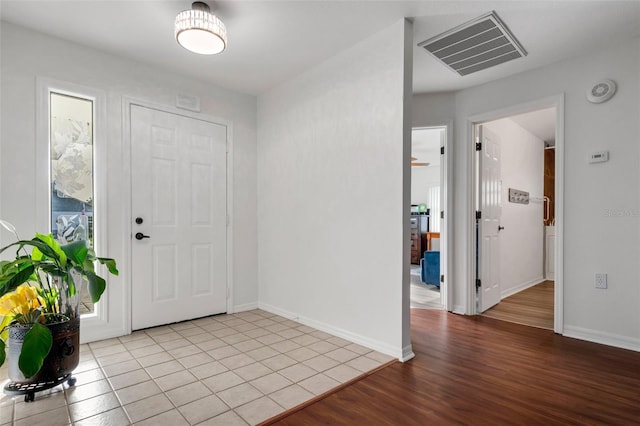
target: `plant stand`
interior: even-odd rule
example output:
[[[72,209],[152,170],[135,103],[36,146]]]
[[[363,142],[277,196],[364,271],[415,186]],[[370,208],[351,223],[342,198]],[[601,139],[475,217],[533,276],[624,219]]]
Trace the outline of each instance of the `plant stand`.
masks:
[[[70,374],[67,374],[50,381],[32,383],[22,383],[10,382],[5,385],[4,389],[4,393],[11,396],[24,395],[24,402],[33,402],[35,397],[35,393],[52,388],[66,381],[69,387],[74,386],[77,379]]]
[[[42,367],[38,373],[28,379],[23,376],[18,367],[18,360],[25,334],[29,331],[29,327],[9,326],[9,375],[10,382],[5,385],[4,393],[8,395],[25,395],[25,402],[34,401],[35,393],[52,388],[66,381],[69,386],[74,386],[76,381],[72,374],[79,362],[79,345],[80,317],[61,322],[46,325],[52,332],[53,341],[50,352],[45,359]]]

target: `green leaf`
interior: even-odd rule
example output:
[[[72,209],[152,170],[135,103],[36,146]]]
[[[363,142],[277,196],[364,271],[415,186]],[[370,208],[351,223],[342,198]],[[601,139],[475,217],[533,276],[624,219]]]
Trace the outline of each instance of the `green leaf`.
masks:
[[[29,281],[34,272],[35,269],[33,265],[26,265],[26,266],[10,273],[4,274],[0,279],[0,297],[1,297],[10,292],[14,291],[17,287],[26,282]]]
[[[106,281],[101,277],[92,272],[87,272],[86,276],[88,281],[88,291],[91,297],[93,303],[97,303],[100,299],[101,296],[105,290],[106,286]]]
[[[68,260],[71,260],[74,265],[82,266],[87,258],[88,250],[87,246],[85,241],[76,241],[60,247],[65,254]]]
[[[50,351],[52,344],[52,335],[50,329],[39,323],[35,323],[30,330],[26,333],[19,358],[18,365],[24,376],[28,378],[33,376],[41,369],[44,360]]]
[[[59,244],[55,239],[52,234],[44,235],[45,234],[36,233],[36,237],[30,241],[35,244],[37,241],[41,241],[45,243],[47,249],[44,251],[40,245],[38,247],[42,253],[48,256],[59,260],[59,263],[63,266],[65,266],[67,261],[67,257],[65,253]],[[52,250],[56,255],[49,254]]]
[[[31,260],[36,262],[48,258],[64,266],[66,265],[66,255],[60,248],[59,244],[54,240],[52,235],[47,236],[37,233],[35,238],[31,240],[21,240],[10,244],[0,249],[0,254],[9,248],[17,246],[17,252],[26,246],[30,246],[34,248],[35,253],[33,253],[29,257]],[[19,258],[20,257],[17,253],[15,258]]]
[[[105,265],[110,273],[116,276],[120,273],[117,269],[115,260],[111,258],[104,258],[98,257],[97,259],[101,264]]]
[[[60,277],[64,276],[67,273],[63,270],[61,271],[60,269],[56,264],[47,262],[42,262],[37,265],[39,269],[41,271],[51,275],[51,276]]]
[[[76,288],[75,281],[72,276],[70,272],[69,274],[62,278],[65,282],[67,296],[70,297],[74,296],[76,293]],[[80,273],[80,279],[82,279],[82,275]]]
[[[6,358],[6,354],[5,343],[4,341],[0,339],[0,365],[1,367],[4,363]]]
[[[0,340],[7,341],[9,336],[8,337],[9,331],[9,326],[13,320],[13,316],[5,316],[0,323]]]
[[[91,260],[88,256],[87,258],[82,266],[82,270],[83,269],[85,273],[88,272],[95,272],[94,258],[94,260]]]

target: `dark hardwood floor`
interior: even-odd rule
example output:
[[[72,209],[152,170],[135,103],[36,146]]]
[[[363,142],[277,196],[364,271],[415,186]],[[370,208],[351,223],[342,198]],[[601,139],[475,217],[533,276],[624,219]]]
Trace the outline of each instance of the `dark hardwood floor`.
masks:
[[[442,311],[413,309],[412,314],[412,342],[416,358],[404,364],[397,362],[271,424],[284,425],[442,425],[449,424],[472,425],[591,425],[595,424],[626,425],[640,425],[640,353],[563,337],[548,330],[524,326],[479,316],[473,317],[459,316]]]

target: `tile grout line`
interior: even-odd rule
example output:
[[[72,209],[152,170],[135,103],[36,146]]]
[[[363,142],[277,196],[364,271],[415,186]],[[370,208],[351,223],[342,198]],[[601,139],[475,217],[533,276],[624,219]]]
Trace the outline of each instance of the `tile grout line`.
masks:
[[[82,421],[120,409],[132,425],[132,418],[125,406],[161,394],[170,404],[170,408],[138,420],[143,421],[175,410],[186,423],[191,424],[179,408],[214,395],[223,403],[228,409],[202,421],[207,421],[230,412],[246,421],[250,421],[241,415],[239,409],[264,398],[280,409],[287,411],[285,407],[272,398],[273,394],[294,386],[300,386],[316,398],[320,395],[300,383],[311,378],[322,376],[341,385],[350,381],[340,377],[326,374],[330,370],[343,366],[363,374],[363,364],[357,367],[347,364],[356,359],[367,358],[372,362],[380,364],[380,360],[367,356],[376,352],[362,346],[365,351],[351,350],[348,346],[359,345],[277,315],[266,316],[255,311],[249,320],[247,315],[228,314],[219,316],[213,316],[142,330],[139,337],[120,336],[112,339],[124,348],[113,353],[98,350],[109,347],[109,344],[94,345],[86,344],[90,358],[81,362],[93,361],[103,377],[92,381],[106,380],[109,391],[75,402],[79,404],[86,400],[112,393],[118,403],[117,407],[77,420]],[[209,387],[204,381],[228,372],[237,376],[236,370],[253,365],[264,370],[254,377],[251,373],[240,376],[241,382],[217,391]],[[234,407],[221,398],[220,393],[245,384],[255,389],[259,396]],[[125,404],[118,392],[124,389],[150,381],[159,389],[159,393]],[[168,396],[169,392],[197,383],[209,393],[180,405]],[[250,383],[275,373],[290,383],[267,393]],[[138,370],[143,371],[150,379],[139,383],[134,382],[118,389],[112,383],[112,378]],[[195,381],[165,389],[157,380],[169,375],[184,372]],[[195,368],[213,362],[219,363],[227,370],[202,378],[191,371]],[[154,366],[169,362],[178,363],[180,370],[153,377],[149,370]],[[286,367],[275,369],[263,362],[283,355],[296,362]],[[304,367],[313,373],[309,376],[294,378],[284,375],[282,371],[296,366]],[[143,366],[138,359],[156,354],[166,354],[166,361]],[[330,367],[313,367],[304,363],[321,356],[336,364]],[[126,365],[119,374],[111,375],[107,374],[109,367],[130,361],[136,362],[133,371]],[[250,362],[236,367],[228,366],[223,361],[243,354]],[[182,346],[162,345],[177,339],[185,339],[184,347],[191,347],[197,352],[176,353]],[[185,359],[202,353],[213,360],[191,366]],[[155,345],[161,350],[148,355],[136,356],[131,352]],[[224,347],[232,348],[236,353],[218,358],[210,353]],[[71,416],[71,405],[66,388],[62,385],[67,414],[71,424],[75,424]],[[119,355],[130,358],[103,365],[104,358]],[[219,340],[222,345],[206,350],[199,345]],[[263,354],[247,355],[252,352],[265,349],[273,351],[264,359]],[[159,337],[171,333],[178,335],[173,339],[158,341]],[[311,353],[291,357],[289,353],[305,350]],[[16,401],[12,400],[12,422],[15,422]],[[326,354],[335,351],[347,351],[346,359],[340,352],[334,357]],[[130,344],[148,338],[148,343],[139,346]],[[235,346],[243,344],[250,349],[241,349]],[[330,345],[330,349],[319,347],[319,344]],[[159,330],[163,331],[149,334],[148,330]],[[287,342],[298,347],[286,347]],[[194,336],[208,337],[205,341]],[[277,349],[272,347],[282,343]],[[106,354],[97,356],[101,351]],[[96,369],[91,367],[87,372]]]

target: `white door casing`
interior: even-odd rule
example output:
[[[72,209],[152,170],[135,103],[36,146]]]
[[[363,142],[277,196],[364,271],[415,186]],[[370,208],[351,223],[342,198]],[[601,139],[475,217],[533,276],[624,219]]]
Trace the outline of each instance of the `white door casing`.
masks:
[[[545,226],[545,232],[544,230],[545,240],[545,262],[544,260],[545,268],[545,280],[554,280],[555,278],[555,226]]]
[[[555,236],[553,257],[555,290],[554,295],[554,331],[559,334],[564,334],[564,202],[564,149],[565,97],[564,92],[556,95],[529,101],[499,109],[484,112],[468,117],[467,133],[470,141],[477,133],[477,124],[551,107],[555,108],[556,121],[555,144],[556,149],[555,166]],[[467,279],[465,305],[460,313],[475,314],[479,313],[480,307],[475,289],[475,279],[477,275],[478,261],[476,257],[476,221],[473,210],[478,210],[479,196],[478,192],[480,170],[475,156],[470,153],[475,150],[471,142],[467,148],[469,152],[467,165],[472,172],[469,178],[469,184],[464,187],[465,195],[474,202],[469,210],[467,226],[469,243],[465,249],[465,270],[461,272]]]
[[[137,105],[131,105],[130,114],[131,170],[132,191],[131,208],[132,243],[131,247],[132,329],[140,329],[225,312],[227,296],[227,259],[226,228],[227,224],[226,179],[227,126]],[[150,237],[138,240],[135,236],[139,233]],[[143,223],[137,223],[137,218],[141,218]]]
[[[431,213],[439,216],[440,232],[440,273],[444,280],[441,279],[440,294],[441,292],[441,303],[445,310],[449,310],[448,284],[445,280],[448,278],[446,273],[447,265],[447,250],[448,238],[444,214],[438,212]],[[445,152],[447,133],[448,129],[445,125],[440,134],[441,138],[440,143],[440,194],[440,211],[444,213],[446,209],[447,177],[446,172],[447,172]]]
[[[478,275],[482,284],[478,290],[478,311],[483,312],[498,303],[501,298],[499,275],[499,264],[500,250],[499,231],[501,211],[501,155],[499,137],[481,125],[477,127],[481,144],[481,149],[479,157],[479,166],[480,174],[479,205],[481,216],[478,222]]]

